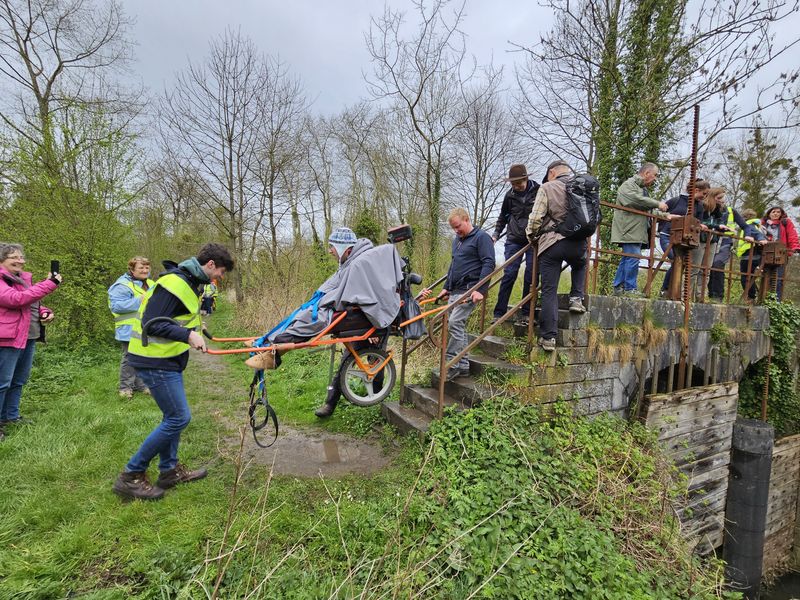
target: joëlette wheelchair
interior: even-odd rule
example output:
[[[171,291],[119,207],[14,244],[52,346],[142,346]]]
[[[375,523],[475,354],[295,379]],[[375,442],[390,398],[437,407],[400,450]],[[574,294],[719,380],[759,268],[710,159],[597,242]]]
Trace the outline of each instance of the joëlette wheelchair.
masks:
[[[384,350],[388,336],[408,336],[408,327],[432,315],[446,308],[447,305],[423,312],[416,310],[412,316],[402,308],[413,299],[410,286],[422,284],[422,279],[419,274],[412,272],[407,258],[403,258],[403,278],[398,289],[401,299],[401,309],[394,321],[388,328],[379,331],[368,320],[358,306],[350,306],[334,314],[332,321],[317,335],[305,341],[277,343],[264,346],[227,349],[208,349],[209,354],[253,354],[269,352],[279,356],[293,350],[321,348],[341,344],[348,350],[338,375],[343,396],[352,403],[359,406],[372,406],[385,400],[391,393],[397,381],[397,372],[394,360],[394,349]],[[262,447],[268,447],[277,439],[278,423],[274,410],[268,402],[264,373],[262,369],[256,371],[250,387],[250,423],[256,443]],[[406,225],[389,230],[389,243],[397,243],[411,238],[411,228]],[[204,328],[203,332],[211,341],[220,343],[241,342],[251,345],[260,336],[215,338]],[[267,426],[271,420],[276,433],[270,444],[261,444],[256,433]],[[374,344],[369,341],[376,338],[378,343]],[[431,300],[419,302],[425,304]],[[263,419],[257,413],[263,413]]]

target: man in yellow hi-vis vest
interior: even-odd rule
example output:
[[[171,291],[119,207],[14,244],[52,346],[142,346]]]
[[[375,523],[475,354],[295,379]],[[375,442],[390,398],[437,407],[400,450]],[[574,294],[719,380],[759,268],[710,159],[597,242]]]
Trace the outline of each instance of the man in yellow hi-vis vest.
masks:
[[[203,246],[197,256],[186,260],[162,274],[143,299],[138,320],[133,323],[127,359],[148,387],[163,415],[162,421],[148,436],[120,474],[113,487],[114,492],[126,499],[160,499],[166,490],[178,484],[204,478],[207,474],[206,469],[190,471],[178,461],[178,449],[181,433],[189,424],[191,416],[183,384],[183,372],[188,362],[190,347],[205,353],[206,345],[200,331],[200,297],[204,285],[233,269],[234,261],[225,246],[211,243]],[[147,476],[148,465],[159,454],[159,476],[155,486],[151,485]],[[142,344],[144,328],[149,340],[147,345]]]
[[[108,300],[109,308],[114,318],[115,330],[115,339],[120,342],[122,349],[119,380],[119,395],[124,398],[131,399],[135,391],[139,392],[148,393],[147,387],[127,361],[127,353],[133,324],[138,318],[138,313],[144,294],[155,284],[150,278],[150,260],[139,255],[128,260],[128,271],[117,279],[108,290]]]

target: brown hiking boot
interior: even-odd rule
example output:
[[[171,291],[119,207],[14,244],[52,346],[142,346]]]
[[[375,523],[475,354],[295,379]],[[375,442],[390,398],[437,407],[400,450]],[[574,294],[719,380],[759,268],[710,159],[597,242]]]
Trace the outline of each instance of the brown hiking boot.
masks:
[[[207,476],[207,469],[203,468],[194,471],[190,471],[182,464],[178,463],[175,468],[160,473],[156,483],[157,486],[164,489],[169,489],[180,483],[185,483],[201,479]]]
[[[134,499],[151,500],[157,500],[162,498],[165,492],[163,488],[151,486],[145,472],[122,472],[113,485],[113,491],[124,499],[130,500]]]
[[[266,350],[255,354],[246,360],[245,363],[248,367],[258,370],[270,370],[276,368],[276,363],[275,352],[272,350]]]

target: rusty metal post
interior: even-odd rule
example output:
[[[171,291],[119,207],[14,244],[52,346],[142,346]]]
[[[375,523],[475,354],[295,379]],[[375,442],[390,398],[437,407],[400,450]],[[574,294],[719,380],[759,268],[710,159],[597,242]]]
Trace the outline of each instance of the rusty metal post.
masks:
[[[655,249],[656,231],[658,222],[657,217],[651,217],[649,248],[649,254],[647,272],[647,281],[643,291],[644,295],[649,297],[654,276],[653,272],[653,268],[655,260]]]
[[[532,245],[532,272],[531,277],[532,279],[530,292],[531,296],[529,304],[529,311],[527,331],[527,340],[526,353],[530,354],[534,347],[533,339],[534,335],[534,328],[535,308],[538,301],[539,288],[538,281],[538,243],[534,242]]]
[[[678,379],[678,388],[682,389],[690,386],[691,382],[686,380],[687,366],[689,359],[689,344],[691,301],[691,253],[687,251],[685,255],[684,290],[684,330],[682,338],[682,345],[679,362]],[[694,195],[697,171],[697,160],[700,110],[697,103],[694,107],[690,172],[688,191],[688,196],[687,216],[694,216],[694,208],[695,202]]]
[[[765,379],[762,392],[761,413],[761,420],[766,422],[767,418],[768,399],[770,374],[771,358],[772,353],[771,352],[767,354],[767,359],[765,373]]]
[[[749,303],[749,292],[752,285],[754,285],[753,269],[752,267],[755,245],[756,244],[752,244],[748,252],[748,259],[746,275],[746,284],[743,289],[742,294],[742,301]]]
[[[403,404],[405,399],[405,376],[407,360],[407,340],[404,335],[402,339],[401,355],[400,378],[400,387],[399,400],[400,404]]]
[[[488,301],[488,288],[487,290],[487,297],[485,297],[483,302],[481,302],[481,306],[480,323],[479,327],[482,332],[485,328],[485,324],[486,308]]]
[[[438,394],[438,401],[437,418],[441,419],[443,417],[444,397],[444,389],[447,376],[446,359],[446,354],[448,330],[448,321],[449,311],[445,311],[442,318],[441,333],[440,364]]]

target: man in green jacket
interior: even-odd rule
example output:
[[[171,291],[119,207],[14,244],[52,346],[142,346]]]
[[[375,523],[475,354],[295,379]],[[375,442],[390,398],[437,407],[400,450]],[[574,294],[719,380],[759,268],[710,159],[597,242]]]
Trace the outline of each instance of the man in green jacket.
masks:
[[[615,294],[625,294],[637,295],[637,277],[642,246],[648,244],[648,217],[615,209],[612,225],[611,242],[620,245],[623,253],[637,256],[622,256],[613,283]],[[642,211],[653,211],[665,213],[668,209],[667,204],[650,197],[648,190],[659,175],[658,165],[647,162],[641,166],[638,173],[621,184],[617,193],[617,201],[619,205]]]

